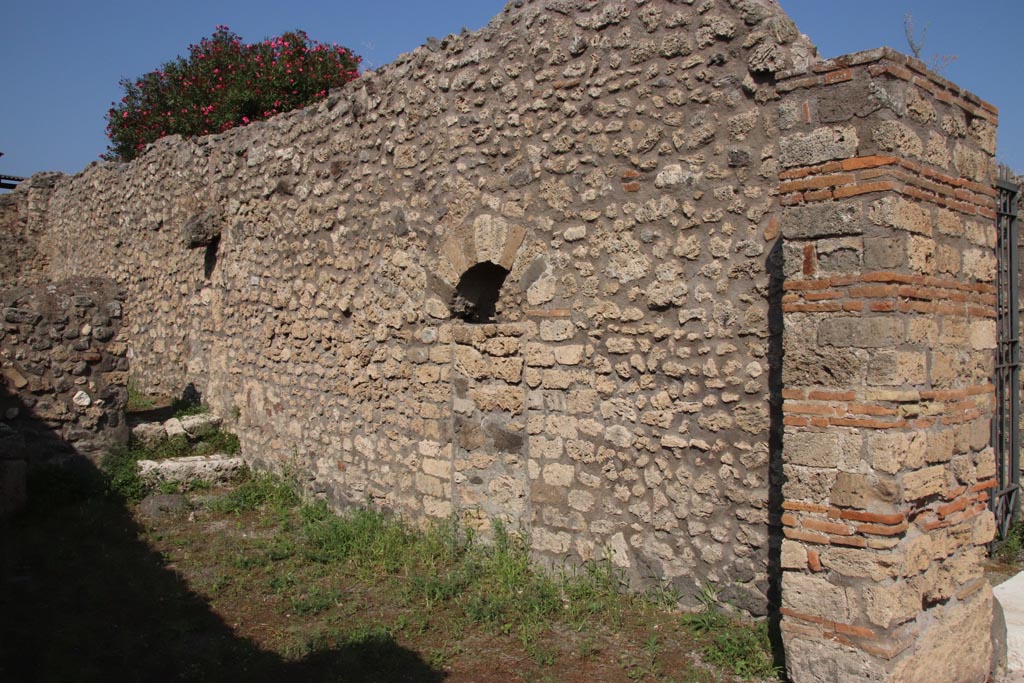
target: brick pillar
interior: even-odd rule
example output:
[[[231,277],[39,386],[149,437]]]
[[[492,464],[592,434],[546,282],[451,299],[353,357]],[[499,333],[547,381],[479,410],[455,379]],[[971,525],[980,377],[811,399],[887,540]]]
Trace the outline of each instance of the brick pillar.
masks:
[[[995,109],[924,69],[921,64],[885,49],[827,61],[781,83],[779,164],[783,253],[783,515],[781,625],[790,675],[796,683],[852,681],[986,681],[990,667],[992,596],[981,567],[995,527],[986,503],[995,484],[993,452],[989,445],[995,336],[994,174]]]

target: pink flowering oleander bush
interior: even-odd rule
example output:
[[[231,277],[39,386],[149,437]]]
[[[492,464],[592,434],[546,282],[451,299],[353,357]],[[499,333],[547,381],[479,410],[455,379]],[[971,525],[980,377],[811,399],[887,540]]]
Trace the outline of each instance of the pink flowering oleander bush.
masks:
[[[346,48],[312,41],[303,31],[294,31],[258,43],[246,44],[225,26],[218,26],[213,36],[190,46],[188,59],[180,57],[135,80],[124,79],[120,82],[125,92],[120,103],[112,106],[107,115],[107,132],[110,143],[104,159],[129,161],[141,153],[149,143],[168,135],[194,136],[221,132],[287,111],[303,107],[326,96],[328,91],[357,78],[360,58]]]

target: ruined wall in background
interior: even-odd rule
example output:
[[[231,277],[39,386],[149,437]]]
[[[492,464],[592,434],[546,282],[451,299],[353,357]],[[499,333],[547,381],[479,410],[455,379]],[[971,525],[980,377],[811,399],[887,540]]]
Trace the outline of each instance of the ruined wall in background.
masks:
[[[41,173],[19,184],[17,192],[0,194],[0,233],[3,237],[3,247],[0,251],[0,283],[7,285],[38,282],[49,266],[44,250],[48,240],[46,236],[50,226],[49,201],[56,183],[65,176],[58,173]]]
[[[995,528],[987,500],[996,486],[994,453],[990,445],[995,344],[995,109],[902,56],[882,49],[826,62],[781,82],[790,114],[782,137],[781,229],[784,242],[784,464],[782,622],[789,668],[796,680],[986,681],[991,661],[992,596],[982,565]]]
[[[24,501],[24,479],[27,466],[63,462],[78,457],[90,458],[96,464],[108,447],[127,442],[128,431],[124,421],[128,367],[125,344],[119,337],[124,296],[111,281],[99,279],[79,279],[55,284],[0,289],[0,488],[5,494],[0,510],[11,512],[18,500]]]

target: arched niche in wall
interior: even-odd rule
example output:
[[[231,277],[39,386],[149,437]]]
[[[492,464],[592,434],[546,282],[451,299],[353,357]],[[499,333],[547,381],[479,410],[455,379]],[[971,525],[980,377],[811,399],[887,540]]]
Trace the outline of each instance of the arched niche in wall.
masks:
[[[531,250],[524,248],[525,228],[511,223],[499,216],[483,214],[449,234],[442,244],[433,269],[428,276],[428,290],[425,303],[427,315],[436,319],[454,318],[476,323],[503,322],[500,317],[501,303],[515,292],[524,291],[531,284],[527,280],[532,269],[527,267]]]
[[[458,283],[449,308],[453,316],[472,323],[485,323],[496,322],[495,316],[502,287],[509,273],[507,269],[489,261],[476,264],[464,272]]]

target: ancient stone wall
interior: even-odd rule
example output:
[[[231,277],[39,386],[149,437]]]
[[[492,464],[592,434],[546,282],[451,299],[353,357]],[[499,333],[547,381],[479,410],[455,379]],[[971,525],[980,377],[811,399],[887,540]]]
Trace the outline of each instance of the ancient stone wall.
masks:
[[[311,488],[337,502],[383,504],[417,520],[457,513],[469,519],[496,514],[530,531],[537,551],[558,560],[610,556],[636,580],[671,581],[691,597],[705,580],[720,584],[725,598],[756,614],[767,611],[768,404],[767,255],[777,174],[777,117],[764,104],[777,98],[772,73],[807,64],[813,50],[776,5],[752,0],[698,2],[516,2],[485,29],[421,48],[314,107],[223,135],[194,140],[164,139],[132,165],[98,165],[58,182],[49,201],[49,231],[39,244],[51,276],[108,274],[127,289],[125,327],[140,388],[171,393],[195,381],[218,414],[234,414],[246,454],[265,465],[309,471]],[[487,262],[508,271],[495,310],[496,331],[451,317],[477,305],[473,287],[459,286],[467,271]],[[481,420],[494,428],[480,435],[466,425]]]
[[[5,492],[2,512],[18,506],[13,503],[24,500],[24,479],[28,465],[59,462],[82,456],[97,461],[110,446],[127,442],[128,431],[124,421],[128,368],[125,343],[118,339],[124,296],[109,280],[81,279],[52,285],[0,289],[0,469],[0,489]]]
[[[174,393],[193,381],[217,413],[233,417],[246,456],[261,466],[303,472],[311,491],[340,505],[373,503],[419,521],[454,515],[485,532],[493,519],[527,531],[537,555],[556,563],[607,557],[636,583],[671,583],[691,602],[708,581],[725,601],[759,616],[780,600],[793,680],[920,680],[935,662],[943,620],[974,633],[990,612],[990,593],[978,581],[978,562],[992,525],[984,506],[992,475],[988,438],[993,340],[992,171],[996,122],[994,109],[894,53],[882,51],[821,63],[790,20],[770,0],[516,0],[486,28],[422,47],[315,106],[215,137],[161,140],[133,164],[101,164],[59,181],[35,202],[47,208],[31,252],[39,276],[110,275],[126,290],[124,331],[140,388]],[[19,189],[0,208],[0,228],[21,224],[30,194]],[[982,643],[957,665],[969,681],[988,652]]]
[[[990,430],[995,332],[995,110],[904,57],[882,50],[829,61],[779,83],[790,112],[782,138],[781,230],[784,242],[784,463],[782,623],[790,669],[796,680],[986,681],[990,669],[992,596],[981,565],[995,528],[987,503],[996,482]]]
[[[0,252],[0,283],[7,285],[37,282],[49,266],[41,250],[47,241],[45,235],[49,227],[49,201],[55,184],[62,174],[41,172],[28,181],[22,182],[17,192],[0,194],[0,233],[3,237],[3,247]]]

